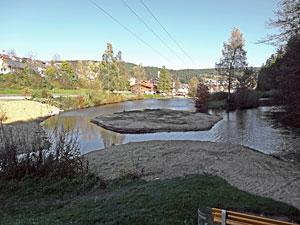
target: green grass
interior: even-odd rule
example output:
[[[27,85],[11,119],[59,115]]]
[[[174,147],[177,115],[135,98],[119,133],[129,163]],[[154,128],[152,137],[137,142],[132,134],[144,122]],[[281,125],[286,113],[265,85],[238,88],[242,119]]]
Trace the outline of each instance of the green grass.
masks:
[[[54,89],[54,93],[57,94],[74,95],[74,94],[79,95],[83,95],[88,93],[88,91],[87,89],[73,90],[58,89]],[[22,90],[18,90],[8,89],[4,88],[6,89],[0,89],[0,94],[4,95],[15,94],[22,94]],[[38,89],[34,89],[34,92],[38,92],[38,93],[42,90]],[[51,92],[52,94],[52,90],[48,90]]]
[[[143,94],[143,98],[146,99],[150,99],[154,98],[155,99],[159,99],[170,98],[170,96],[166,96],[157,94],[156,95],[148,94]]]
[[[18,90],[8,89],[0,89],[0,95],[6,95],[17,94],[21,94],[22,90]]]
[[[197,224],[197,208],[202,207],[216,207],[238,211],[256,213],[266,215],[275,215],[286,216],[292,219],[299,219],[300,212],[295,208],[283,203],[277,202],[267,198],[258,197],[239,190],[231,186],[223,180],[217,177],[206,175],[197,175],[184,178],[150,182],[122,180],[110,181],[106,189],[101,189],[94,179],[79,179],[71,181],[64,180],[58,181],[32,180],[14,181],[4,181],[0,183],[0,224],[124,224],[192,224]]]
[[[88,93],[88,90],[86,89],[73,90],[59,89],[54,89],[54,93],[56,94],[71,95],[84,95]]]

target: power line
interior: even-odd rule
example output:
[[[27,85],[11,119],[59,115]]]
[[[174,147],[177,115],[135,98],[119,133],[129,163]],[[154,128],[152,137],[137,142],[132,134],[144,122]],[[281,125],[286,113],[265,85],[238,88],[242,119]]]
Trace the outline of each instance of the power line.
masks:
[[[170,62],[171,63],[169,59],[164,56],[149,44],[128,28],[124,25],[121,23],[115,18],[105,10],[101,7],[95,2],[92,0],[88,0],[93,4],[100,10],[108,16],[118,24],[122,27],[128,32],[130,33],[144,44],[150,48],[163,58]]]
[[[170,46],[166,44],[157,33],[154,32],[153,29],[150,28],[146,23],[132,8],[123,0],[121,0],[126,7],[143,23],[148,29],[149,30],[169,49],[179,60],[181,62],[186,65],[186,62],[182,60],[183,59],[179,57],[174,50],[169,47]]]
[[[141,3],[147,10],[157,22],[161,27],[168,35],[173,41],[177,46],[185,55],[185,56],[189,58],[194,65],[197,66],[197,65],[193,60],[186,52],[177,42],[172,36],[160,22],[151,11],[145,4],[142,0],[140,0]]]

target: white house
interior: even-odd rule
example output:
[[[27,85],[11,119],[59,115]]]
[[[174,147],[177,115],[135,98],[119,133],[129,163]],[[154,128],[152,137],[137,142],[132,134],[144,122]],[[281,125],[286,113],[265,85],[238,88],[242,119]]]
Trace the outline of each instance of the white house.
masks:
[[[0,54],[0,73],[5,74],[18,70],[24,70],[24,64],[18,61],[16,61],[12,60],[9,56],[2,54]]]

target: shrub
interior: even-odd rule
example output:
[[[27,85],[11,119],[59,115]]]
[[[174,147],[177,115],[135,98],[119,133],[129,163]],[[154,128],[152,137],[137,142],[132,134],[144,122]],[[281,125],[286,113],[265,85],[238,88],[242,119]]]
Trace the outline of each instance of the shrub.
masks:
[[[22,88],[21,94],[24,96],[28,96],[32,97],[34,92],[33,91],[33,90],[27,87],[23,89]]]
[[[196,107],[206,107],[207,102],[209,97],[209,90],[207,85],[201,83],[199,84],[198,84],[196,96],[197,97],[196,102]]]
[[[45,88],[43,88],[40,93],[40,97],[43,98],[51,98],[52,96],[52,95],[49,89]]]
[[[88,96],[91,103],[91,104],[95,106],[100,105],[104,103],[104,97],[101,91],[95,90],[89,90],[88,92]]]
[[[210,98],[208,99],[213,100],[226,100],[228,97],[228,93],[226,92],[214,92],[216,93],[211,93],[210,96]]]
[[[6,126],[1,124],[0,129],[0,179],[19,179],[25,177],[37,177],[60,178],[67,178],[71,179],[89,173],[88,163],[80,154],[77,136],[73,131],[69,132],[65,132],[63,126],[54,133],[49,135],[44,132],[39,125],[32,123],[29,125],[22,124],[22,126],[13,125],[15,126],[6,125]]]
[[[258,107],[260,103],[259,104],[259,99],[261,95],[258,91],[252,90],[250,90],[246,88],[241,88],[236,91],[233,96],[234,100],[234,104],[239,108],[249,108]]]

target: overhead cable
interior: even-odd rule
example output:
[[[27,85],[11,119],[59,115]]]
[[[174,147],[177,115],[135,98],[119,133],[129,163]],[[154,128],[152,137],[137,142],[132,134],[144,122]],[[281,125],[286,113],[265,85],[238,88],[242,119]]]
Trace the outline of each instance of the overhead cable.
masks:
[[[186,63],[183,59],[179,57],[177,53],[171,48],[170,48],[168,44],[162,40],[160,36],[149,27],[145,21],[124,1],[126,0],[121,0],[126,7],[141,21],[144,25],[145,26],[150,30],[152,34],[156,36],[161,42],[162,43],[177,57],[179,61],[185,65],[186,65]]]
[[[177,46],[184,54],[187,58],[189,58],[192,63],[197,67],[198,67],[196,63],[193,60],[186,52],[178,43],[166,29],[160,22],[147,6],[145,4],[142,0],[140,0],[141,3],[152,16],[157,22],[161,27],[168,35]]]
[[[136,38],[148,47],[150,48],[163,58],[170,62],[171,64],[170,60],[163,55],[153,47],[132,31],[124,25],[121,23],[109,13],[101,7],[94,1],[92,0],[88,0],[93,4],[100,10],[108,16],[118,24],[122,27],[128,32],[130,33]]]

